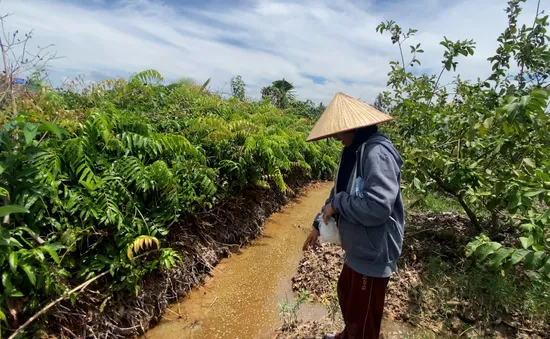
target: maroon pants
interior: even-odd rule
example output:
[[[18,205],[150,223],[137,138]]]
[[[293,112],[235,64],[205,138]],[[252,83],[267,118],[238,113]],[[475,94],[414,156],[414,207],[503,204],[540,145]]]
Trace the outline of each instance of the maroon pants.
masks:
[[[345,325],[345,330],[336,337],[339,339],[378,339],[380,334],[386,290],[389,278],[380,278],[365,276],[354,271],[344,264],[338,283],[337,291],[340,305]]]

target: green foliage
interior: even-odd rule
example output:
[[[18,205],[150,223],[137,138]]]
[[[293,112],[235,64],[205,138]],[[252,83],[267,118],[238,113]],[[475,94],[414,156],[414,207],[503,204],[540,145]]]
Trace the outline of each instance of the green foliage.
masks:
[[[107,80],[84,89],[81,93],[44,89],[29,101],[22,97],[20,115],[5,124],[0,134],[0,215],[5,220],[0,227],[0,270],[2,277],[0,288],[0,316],[8,314],[7,303],[14,298],[27,298],[23,314],[33,314],[48,301],[61,295],[73,287],[104,272],[110,272],[109,293],[128,291],[139,292],[139,280],[154,269],[166,269],[182,264],[181,258],[173,249],[163,247],[171,225],[195,212],[207,210],[228,197],[255,186],[286,191],[288,176],[299,175],[312,179],[329,178],[336,168],[335,158],[340,149],[336,142],[312,144],[304,142],[312,122],[291,112],[283,112],[268,103],[250,103],[223,99],[206,91],[208,81],[200,86],[187,81],[166,85],[158,71],[145,71],[126,79]],[[55,107],[45,97],[56,98]]]
[[[332,322],[336,322],[337,318],[341,315],[341,311],[339,302],[338,298],[337,285],[337,280],[332,281],[332,288],[330,292],[322,295],[321,300],[322,304],[326,307],[328,311],[328,315]]]
[[[401,61],[391,62],[388,84],[393,91],[383,94],[379,101],[385,103],[393,115],[398,117],[388,131],[394,138],[406,160],[403,177],[417,190],[435,189],[454,197],[480,232],[498,233],[507,227],[514,227],[522,234],[517,243],[524,249],[501,246],[482,235],[469,246],[468,255],[490,261],[499,267],[515,262],[523,262],[545,276],[550,277],[550,226],[550,138],[548,106],[550,88],[547,82],[550,68],[550,52],[547,33],[548,17],[537,12],[533,25],[518,27],[517,20],[523,0],[510,0],[507,9],[509,26],[498,39],[499,45],[495,56],[490,58],[492,73],[487,80],[465,81],[457,75],[450,85],[439,85],[444,72],[456,70],[461,57],[473,56],[475,44],[472,40],[452,41],[446,38],[440,43],[444,48],[441,71],[432,75],[416,75],[410,70],[420,63],[417,58],[423,51],[420,44],[410,45],[410,62],[405,62],[405,43],[417,30],[410,30],[406,33],[393,21],[380,24],[376,31],[390,34],[393,43],[399,46]]]
[[[237,75],[231,79],[231,92],[233,96],[237,99],[242,102],[246,101],[246,96],[245,92],[246,86],[240,75]]]
[[[301,306],[305,302],[311,302],[312,300],[309,296],[310,292],[304,290],[299,292],[297,297],[294,299],[294,303],[292,304],[286,301],[279,303],[280,314],[280,318],[283,322],[283,330],[287,330],[292,328],[297,325],[298,319],[298,312]]]
[[[407,187],[403,191],[403,198],[406,206],[406,210],[410,210],[426,212],[454,212],[461,213],[463,212],[462,208],[453,197],[445,193],[432,190],[422,192],[414,189],[412,185]]]
[[[265,87],[261,90],[262,99],[267,100],[275,106],[279,108],[287,108],[290,104],[295,98],[293,91],[294,87],[291,83],[284,79],[274,81],[271,86]]]
[[[388,99],[388,97],[389,93],[379,93],[375,99],[373,106],[379,110],[383,112],[389,111],[391,103]]]
[[[448,263],[444,257],[432,256],[429,260],[427,271],[417,292],[422,298],[421,313],[426,312],[432,319],[438,317],[444,318],[455,316],[457,308],[466,314],[465,310],[472,310],[474,314],[478,314],[478,321],[488,324],[504,312],[526,319],[534,323],[541,322],[546,323],[550,317],[550,305],[549,282],[538,279],[530,280],[519,274],[497,274],[483,267]]]
[[[295,100],[290,102],[290,110],[296,114],[301,115],[313,121],[317,121],[322,115],[326,108],[322,103],[316,106],[311,100],[301,101]]]

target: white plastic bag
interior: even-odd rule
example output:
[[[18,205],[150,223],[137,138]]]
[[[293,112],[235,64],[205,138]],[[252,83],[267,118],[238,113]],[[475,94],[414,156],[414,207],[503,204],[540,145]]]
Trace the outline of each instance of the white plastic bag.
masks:
[[[332,244],[341,245],[340,235],[339,232],[336,221],[333,217],[330,217],[328,221],[328,225],[324,223],[323,218],[323,214],[320,214],[318,218],[319,224],[319,233],[320,231],[319,241],[322,243],[328,243]]]

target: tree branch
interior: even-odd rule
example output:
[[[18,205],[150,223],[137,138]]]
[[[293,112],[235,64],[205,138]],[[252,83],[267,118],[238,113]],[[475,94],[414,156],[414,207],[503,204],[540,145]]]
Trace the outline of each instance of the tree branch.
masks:
[[[464,198],[454,190],[449,187],[440,178],[430,174],[429,176],[446,192],[455,197],[468,216],[473,225],[478,231],[482,232],[483,230],[476,215],[467,204],[464,200]]]
[[[53,301],[48,304],[38,312],[30,318],[11,335],[8,339],[14,339],[28,326],[43,314],[58,303],[65,299],[71,295],[88,287],[88,285],[109,273],[109,271],[105,271],[99,275],[88,280],[74,288],[67,293]]]
[[[445,69],[445,66],[443,66],[441,71],[438,77],[434,86],[434,89],[431,96],[430,95],[430,99],[428,103],[428,107],[431,104],[433,97],[435,94],[438,88],[438,85],[443,73],[444,73]]]
[[[402,63],[402,67],[405,73],[406,69],[406,66],[404,61],[404,57],[402,47],[402,42],[399,42],[399,47]]]

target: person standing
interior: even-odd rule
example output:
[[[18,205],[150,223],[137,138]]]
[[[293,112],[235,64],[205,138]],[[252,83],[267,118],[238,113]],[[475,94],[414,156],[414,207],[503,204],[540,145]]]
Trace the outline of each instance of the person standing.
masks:
[[[381,112],[369,105],[342,93],[337,93],[312,130],[307,141],[314,141],[332,137],[342,142],[344,147],[335,181],[334,187],[321,211],[325,224],[330,216],[336,219],[344,252],[344,264],[338,281],[337,292],[345,326],[343,332],[335,334],[326,334],[325,339],[379,339],[387,285],[390,277],[396,269],[398,259],[401,255],[404,232],[404,208],[400,189],[402,159],[387,136],[378,131],[378,124],[392,120],[392,117]],[[304,243],[304,250],[317,244],[319,234],[318,221]]]

